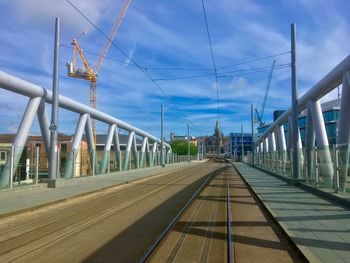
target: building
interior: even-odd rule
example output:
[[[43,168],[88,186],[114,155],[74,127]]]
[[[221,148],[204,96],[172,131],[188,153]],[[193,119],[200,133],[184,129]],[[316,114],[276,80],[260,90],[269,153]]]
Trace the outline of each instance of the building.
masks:
[[[247,155],[247,153],[252,151],[252,142],[253,144],[252,134],[250,133],[243,133],[243,142],[242,139],[242,133],[230,133],[230,148],[231,154],[232,156],[241,157],[242,155],[242,145],[243,143],[243,147],[244,155]]]
[[[48,167],[49,159],[45,147],[42,136],[29,136],[27,140],[14,177],[14,181],[31,180],[34,176],[36,169],[36,151],[39,150],[39,160],[38,164],[39,172],[39,178],[48,178]],[[90,159],[90,154],[85,136],[82,137],[79,149],[75,157],[74,168],[75,177],[91,175],[92,173],[92,165]],[[74,135],[58,134],[58,154],[59,152],[58,166],[61,178],[65,169],[66,163],[72,150]],[[0,174],[10,157],[12,143],[15,137],[15,134],[0,134]],[[96,165],[99,166],[103,157],[105,143],[107,139],[107,135],[103,134],[96,134]],[[112,142],[110,153],[110,157],[111,171],[119,169],[119,167],[115,160],[115,155],[114,146]],[[124,153],[128,140],[128,135],[123,134],[119,134],[120,149],[122,152],[122,158],[124,157]],[[142,144],[142,140],[136,139],[137,146],[140,150]]]
[[[172,142],[173,141],[175,136],[175,132],[170,132],[170,142]]]
[[[340,110],[340,106],[341,100],[339,99],[341,98],[326,102],[321,104],[321,109],[322,109],[325,126],[329,144],[331,145],[336,144],[338,130],[338,126]],[[300,135],[303,146],[305,145],[305,134],[307,122],[307,110],[303,110],[305,111],[302,111],[299,117],[298,124],[299,122]]]
[[[222,131],[221,133],[221,128],[220,123],[217,119],[213,135],[205,137],[204,144],[205,153],[209,154],[222,154],[226,153],[227,144],[228,140],[224,137]]]
[[[0,134],[0,175],[5,166],[7,161],[10,157],[11,153],[11,149],[12,143],[15,137],[15,134]]]
[[[48,176],[48,164],[49,160],[48,155],[46,151],[42,136],[29,136],[26,144],[26,148],[27,171],[26,173],[33,174],[35,170],[36,154],[36,148],[39,147],[39,178],[44,178]],[[84,139],[80,143],[79,150],[75,159],[74,169],[75,173],[75,177],[91,175],[91,169],[89,153],[87,143]],[[59,157],[58,161],[59,171],[61,174],[61,177],[65,167],[68,157],[72,150],[73,142],[73,136],[59,133],[58,136],[58,149]]]
[[[341,101],[340,98],[333,100],[321,104],[321,107],[325,124],[326,131],[328,139],[330,145],[336,144],[338,130],[338,126],[340,110],[340,103]],[[305,134],[307,123],[307,108],[300,113],[298,120],[299,127],[301,140],[303,147],[305,144]],[[257,128],[259,137],[266,129],[270,127],[270,124],[268,124]],[[285,138],[288,139],[288,122],[284,123]],[[274,121],[284,112],[282,111],[278,111],[280,115],[276,115],[276,119],[274,116]],[[275,117],[275,111],[274,114]]]

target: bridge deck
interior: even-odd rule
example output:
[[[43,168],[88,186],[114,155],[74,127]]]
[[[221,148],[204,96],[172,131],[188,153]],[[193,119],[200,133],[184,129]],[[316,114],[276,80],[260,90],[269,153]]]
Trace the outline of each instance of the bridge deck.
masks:
[[[275,177],[242,163],[234,163],[235,167],[248,183],[276,219],[307,258],[312,262],[350,262],[350,211],[340,205],[321,198],[296,186],[287,185],[285,182]]]
[[[0,191],[0,218],[6,215],[23,211],[27,209],[31,209],[45,205],[55,203],[70,198],[82,195],[129,182],[162,173],[171,171],[175,169],[182,168],[200,163],[196,161],[189,163],[180,163],[168,165],[164,168],[160,167],[155,167],[122,172],[120,172],[97,176],[82,177],[74,179],[65,180],[67,184],[62,187],[56,188],[50,188],[42,187],[34,188],[18,187],[17,191]]]

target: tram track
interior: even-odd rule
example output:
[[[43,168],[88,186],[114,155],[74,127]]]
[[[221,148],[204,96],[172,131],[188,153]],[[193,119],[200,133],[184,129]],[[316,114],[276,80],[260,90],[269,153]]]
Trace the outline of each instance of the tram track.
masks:
[[[207,167],[197,167],[188,169],[179,176],[172,177],[180,172],[169,173],[165,178],[157,178],[157,181],[149,181],[140,185],[138,189],[128,190],[130,192],[138,193],[137,197],[122,203],[112,208],[108,204],[114,199],[128,191],[123,191],[104,198],[98,199],[100,201],[93,200],[93,204],[89,204],[85,207],[76,211],[72,207],[65,211],[64,216],[50,216],[51,221],[46,218],[39,219],[39,222],[31,222],[26,225],[18,227],[14,229],[1,232],[0,253],[1,259],[11,262],[21,261],[32,256],[61,241],[89,227],[94,225],[115,214],[149,197],[170,187],[178,184],[192,176],[196,172],[202,174]],[[62,224],[56,224],[63,220],[68,223]],[[139,194],[142,187],[144,194]],[[103,203],[102,207],[97,207]],[[155,188],[152,190],[149,188]]]
[[[57,208],[59,211],[63,204],[66,216],[70,213],[75,214],[78,212],[83,212],[87,210],[96,205],[97,202],[101,203],[101,197],[105,203],[112,200],[118,196],[127,192],[133,191],[137,188],[143,187],[145,181],[151,180],[151,182],[157,180],[157,184],[161,184],[163,179],[161,177],[165,175],[170,173],[166,172],[133,181],[126,184],[116,185],[100,191],[84,194],[84,196],[79,196],[66,199],[61,202],[47,205],[51,208]],[[35,227],[36,225],[40,225],[44,222],[49,222],[53,219],[52,224],[60,220],[58,213],[53,213],[53,214],[42,216],[38,219],[30,223],[21,223],[18,225],[9,224],[6,222],[19,215],[11,215],[7,216],[1,218],[0,225],[0,229],[3,224],[7,224],[9,230],[1,230],[0,242],[6,238],[6,234],[30,227]],[[81,208],[76,206],[66,207],[67,203],[71,204],[82,199],[90,199],[90,206]],[[47,206],[41,206],[33,211],[34,210],[29,210],[25,211],[20,215],[27,214],[39,213],[43,210],[46,210]],[[172,175],[176,174],[187,168],[179,168],[171,171]],[[133,184],[134,188],[124,188],[128,184]],[[97,194],[99,199],[93,199]],[[191,174],[190,170],[187,174]],[[114,193],[110,194],[112,190]],[[197,168],[191,168],[191,170]]]
[[[69,201],[66,205],[48,207],[42,211],[38,210],[37,214],[29,213],[18,220],[14,218],[0,222],[0,258],[2,262],[74,262],[78,261],[91,262],[205,262],[304,262],[291,245],[284,233],[280,232],[248,186],[231,165],[208,162],[197,166],[167,173],[161,176],[104,191]]]
[[[87,219],[97,213],[105,213],[105,210],[110,208],[109,207],[108,203],[112,200],[127,192],[134,191],[138,191],[138,189],[144,187],[144,184],[135,184],[136,189],[134,188],[129,188],[121,190],[106,196],[101,197],[98,199],[90,200],[87,206],[81,207],[72,206],[68,208],[66,208],[63,214],[59,214],[55,213],[48,217],[44,217],[38,220],[33,221],[16,227],[9,227],[9,229],[5,231],[0,231],[0,247],[3,241],[10,241],[10,240],[24,234],[28,234],[34,231],[41,230],[46,227],[52,227],[56,223],[64,219],[69,222],[74,216],[76,221]],[[192,170],[185,173],[180,179],[185,177],[191,174]],[[156,183],[161,184],[163,179],[157,179],[161,181]],[[102,204],[97,207],[96,209],[97,204]],[[78,219],[77,216],[82,215]],[[0,248],[0,253],[3,252]],[[93,211],[92,208],[96,208]]]
[[[221,169],[192,196],[190,203],[185,206],[181,212],[151,246],[139,262],[240,262],[305,262],[292,245],[288,242],[289,238],[275,226],[275,222],[266,212],[263,206],[257,202],[256,196],[242,180],[235,169],[230,165]]]
[[[224,186],[228,179],[221,174],[228,166],[217,170],[213,176],[203,183],[199,189],[193,195],[189,201],[180,212],[151,246],[139,262],[159,262],[162,258],[169,262],[184,262],[184,258],[189,262],[222,262],[223,259],[227,260],[229,256],[225,257],[224,254],[229,252],[230,240],[226,238],[226,233],[225,229],[230,229],[230,222],[224,220],[229,217],[225,214],[226,198],[221,198],[228,191]],[[217,195],[223,202],[212,201],[208,205],[208,201]],[[193,244],[193,238],[196,234],[200,235],[200,240]],[[224,237],[224,240],[217,241],[217,236]],[[225,221],[223,226],[221,220]],[[228,244],[224,244],[226,239]]]

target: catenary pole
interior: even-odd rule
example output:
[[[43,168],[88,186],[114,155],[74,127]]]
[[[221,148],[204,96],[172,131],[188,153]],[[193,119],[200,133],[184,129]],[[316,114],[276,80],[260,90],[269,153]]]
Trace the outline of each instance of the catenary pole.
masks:
[[[187,123],[187,128],[188,142],[188,162],[190,162],[191,161],[190,156],[190,134],[189,129],[190,131],[189,127],[189,123]]]
[[[164,167],[165,167],[164,156],[164,104],[161,104],[161,166]]]
[[[299,142],[300,138],[299,136],[298,117],[298,112],[299,107],[298,96],[298,85],[297,81],[296,60],[296,24],[292,22],[291,27],[291,65],[292,87],[292,138],[293,160],[293,179],[300,179],[300,168],[299,170],[300,156]]]
[[[54,52],[54,56],[53,79],[53,83],[52,102],[51,123],[49,128],[51,133],[50,140],[50,145],[49,168],[49,179],[57,179],[57,163],[58,141],[58,126],[57,128],[58,122],[58,107],[59,85],[59,61],[60,29],[60,21],[58,16],[55,21],[55,33]]]

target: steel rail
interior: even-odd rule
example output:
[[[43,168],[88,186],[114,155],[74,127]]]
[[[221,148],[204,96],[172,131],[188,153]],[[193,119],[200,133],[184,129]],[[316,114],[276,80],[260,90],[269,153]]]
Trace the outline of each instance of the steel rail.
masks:
[[[209,180],[210,179],[219,171],[223,168],[220,168],[210,173],[205,180],[182,208],[176,215],[173,219],[161,233],[158,237],[153,243],[147,250],[146,252],[140,260],[139,263],[145,263],[156,249],[161,242],[170,231],[175,224],[176,224],[178,220],[189,206],[196,198],[199,194],[204,188],[207,184]]]
[[[102,198],[105,203],[109,203],[117,197],[120,193],[124,194],[134,190],[134,188],[127,188],[123,189],[120,189],[113,193],[108,193],[108,195],[101,197],[98,199],[93,199],[86,208],[81,209],[74,206],[65,209],[65,215],[58,215],[56,214],[33,221],[33,222],[13,227],[6,231],[1,231],[0,243],[7,240],[3,238],[7,234],[15,232],[24,228],[29,228],[25,230],[25,233],[36,230],[35,227],[31,229],[29,227],[37,225],[41,227],[46,226],[58,222],[64,218],[67,222],[66,218],[70,216],[70,213],[75,214],[87,211],[96,206],[96,202],[100,202],[101,198]],[[131,183],[136,187],[139,186],[141,187],[144,186],[137,181],[142,180],[152,180],[156,179],[159,180],[159,178],[153,178],[161,176],[161,179],[166,178],[165,176],[170,174],[174,174],[180,171],[187,169],[189,167],[181,167],[175,169],[170,172],[165,172],[158,174],[152,175],[145,178],[128,181],[123,184],[114,185],[111,187],[104,188],[99,190],[95,192],[89,193],[86,195],[88,198],[98,193],[102,190],[112,190],[117,187],[124,186]],[[183,171],[185,176],[189,176],[192,172],[192,167],[190,171]],[[77,196],[70,199],[74,202],[78,202],[76,201],[82,196]],[[44,207],[40,205],[39,207],[30,208],[32,212],[33,211]],[[52,204],[47,205],[59,205],[64,202],[55,202]],[[6,219],[6,214],[0,217],[1,220]],[[43,222],[46,224],[41,225]],[[8,216],[12,216],[12,213]]]
[[[32,243],[32,247],[28,250],[24,250],[23,252],[17,252],[12,249],[9,252],[10,256],[3,254],[2,256],[6,262],[14,262],[20,261],[34,255],[39,252],[53,245],[58,242],[79,232],[94,224],[95,224],[127,208],[148,197],[153,195],[182,180],[188,178],[189,175],[191,175],[191,171],[187,171],[190,173],[186,173],[180,177],[172,180],[166,184],[162,186],[144,194],[133,199],[120,204],[116,207],[112,209],[105,209],[102,214],[98,213],[96,217],[89,218],[89,216],[82,217],[89,220],[83,220],[83,223],[75,227],[68,229],[62,233],[54,236],[47,241],[40,243],[33,247],[33,241],[28,242],[23,246],[27,246]],[[67,228],[67,226],[74,226],[74,224],[78,224],[80,222],[73,222],[69,224],[62,226],[62,228],[57,229],[47,235],[51,235],[60,230]],[[215,171],[212,173],[210,174],[215,174]]]
[[[59,107],[81,114],[89,114],[93,118],[100,121],[111,125],[113,124],[117,124],[119,128],[129,131],[134,131],[138,135],[143,137],[147,137],[151,140],[156,142],[161,143],[161,140],[150,134],[127,123],[118,119],[107,114],[66,97],[59,94]],[[39,97],[44,98],[45,102],[52,104],[52,93],[51,91],[39,86],[8,74],[0,70],[0,87],[9,91],[31,98]],[[171,148],[169,144],[165,143],[164,144],[166,148]]]

